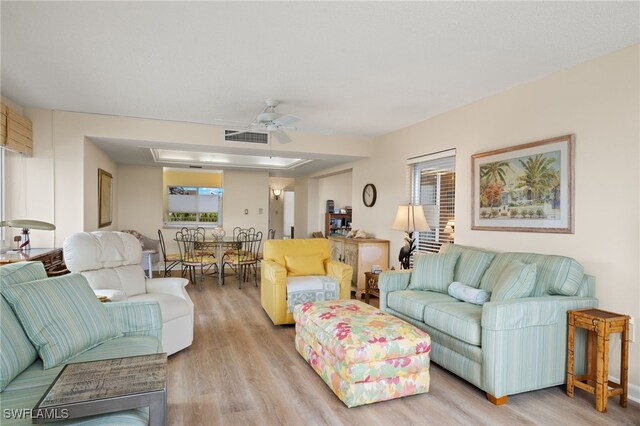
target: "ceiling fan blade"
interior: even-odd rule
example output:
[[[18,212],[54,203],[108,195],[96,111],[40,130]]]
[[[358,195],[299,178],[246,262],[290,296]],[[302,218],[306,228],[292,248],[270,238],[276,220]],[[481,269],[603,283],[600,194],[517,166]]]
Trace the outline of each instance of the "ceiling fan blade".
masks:
[[[290,137],[284,132],[282,130],[278,129],[278,130],[271,132],[278,140],[280,143],[284,144],[288,143],[292,141]]]
[[[329,135],[333,134],[333,130],[328,128],[303,127],[288,126],[286,129],[299,132],[308,133],[312,133],[324,135]]]
[[[301,120],[301,118],[293,115],[288,114],[280,117],[273,121],[275,123],[280,126],[286,126],[293,123]]]

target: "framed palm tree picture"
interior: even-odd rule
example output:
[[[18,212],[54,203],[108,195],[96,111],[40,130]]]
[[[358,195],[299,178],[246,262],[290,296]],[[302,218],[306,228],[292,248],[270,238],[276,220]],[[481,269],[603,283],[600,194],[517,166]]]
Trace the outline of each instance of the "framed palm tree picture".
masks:
[[[472,230],[564,233],[574,233],[574,176],[573,163],[575,138],[572,134],[472,155]]]

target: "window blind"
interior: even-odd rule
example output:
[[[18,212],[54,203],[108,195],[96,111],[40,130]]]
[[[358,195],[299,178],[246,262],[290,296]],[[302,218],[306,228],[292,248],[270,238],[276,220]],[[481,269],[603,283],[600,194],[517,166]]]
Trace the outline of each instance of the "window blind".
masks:
[[[438,252],[442,244],[454,242],[455,220],[455,149],[408,159],[408,176],[410,199],[413,204],[422,204],[430,231],[417,233],[416,239],[416,250],[420,252]]]

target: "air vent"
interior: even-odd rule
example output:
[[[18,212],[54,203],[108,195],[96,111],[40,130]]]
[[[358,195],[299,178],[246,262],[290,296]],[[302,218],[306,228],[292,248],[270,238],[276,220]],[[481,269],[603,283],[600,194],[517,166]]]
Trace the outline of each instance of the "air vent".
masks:
[[[232,133],[237,133],[237,131],[231,130],[225,130],[225,141],[244,142],[266,144],[268,143],[268,134],[264,133],[250,132],[246,132],[230,136],[226,136]]]
[[[204,168],[202,166],[198,166],[190,165],[189,168],[200,169]]]

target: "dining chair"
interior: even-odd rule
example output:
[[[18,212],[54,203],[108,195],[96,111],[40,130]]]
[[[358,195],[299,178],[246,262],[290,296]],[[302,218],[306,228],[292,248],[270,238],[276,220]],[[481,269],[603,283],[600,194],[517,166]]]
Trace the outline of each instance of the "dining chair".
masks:
[[[262,240],[263,235],[261,231],[253,233],[240,232],[236,239],[237,244],[232,254],[226,254],[223,263],[222,273],[224,277],[224,266],[229,265],[234,271],[238,279],[240,289],[242,285],[242,282],[248,280],[248,275],[252,267],[253,268],[255,280],[255,285],[258,286],[257,277],[257,266],[259,259],[258,255]]]
[[[167,277],[171,275],[171,270],[175,267],[181,264],[181,257],[179,253],[167,253],[163,235],[161,230],[158,228],[158,235],[162,254],[164,263],[164,276]]]
[[[189,271],[189,276],[190,280],[194,285],[197,284],[196,269],[200,268],[201,281],[203,281],[205,276],[205,271],[213,267],[217,268],[217,259],[210,253],[206,250],[198,249],[198,243],[204,243],[205,239],[205,233],[192,229],[184,228],[176,233],[176,240],[179,244],[182,265]]]
[[[275,239],[276,229],[272,228],[271,228],[268,230],[267,239]]]

